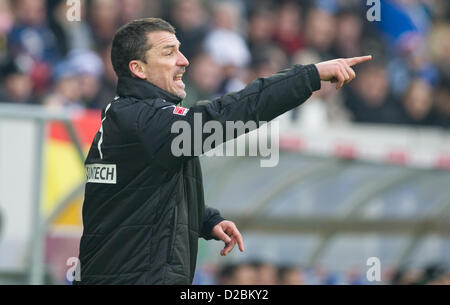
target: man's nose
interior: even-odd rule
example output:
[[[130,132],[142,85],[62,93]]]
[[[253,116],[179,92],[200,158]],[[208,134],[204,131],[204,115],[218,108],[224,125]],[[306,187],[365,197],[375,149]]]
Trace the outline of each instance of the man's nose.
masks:
[[[180,66],[187,67],[189,64],[189,62],[185,56],[180,52],[179,53],[178,59],[177,61],[177,65]]]

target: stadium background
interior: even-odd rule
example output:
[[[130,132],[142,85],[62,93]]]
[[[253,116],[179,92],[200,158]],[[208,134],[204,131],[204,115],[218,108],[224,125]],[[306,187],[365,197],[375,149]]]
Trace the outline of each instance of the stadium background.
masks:
[[[357,78],[348,86],[339,91],[327,83],[304,105],[280,117],[280,164],[273,168],[260,168],[257,157],[203,157],[206,203],[220,209],[225,217],[237,222],[246,242],[246,254],[235,251],[225,258],[219,256],[220,242],[201,242],[195,284],[370,284],[366,277],[368,257],[378,257],[381,263],[381,283],[449,283],[450,257],[450,132],[450,4],[444,0],[381,0],[381,21],[368,22],[366,1],[313,0],[303,1],[98,0],[82,1],[81,21],[68,22],[66,0],[0,0],[0,283],[67,283],[66,275],[78,253],[78,243],[82,230],[80,216],[84,179],[83,158],[100,123],[99,110],[113,99],[116,79],[109,60],[110,44],[116,28],[128,21],[142,17],[163,17],[176,27],[182,50],[190,62],[185,79],[188,95],[184,102],[188,106],[197,100],[210,99],[241,88],[252,79],[269,75],[297,63],[307,64],[334,58],[372,54],[374,61],[357,68]]]

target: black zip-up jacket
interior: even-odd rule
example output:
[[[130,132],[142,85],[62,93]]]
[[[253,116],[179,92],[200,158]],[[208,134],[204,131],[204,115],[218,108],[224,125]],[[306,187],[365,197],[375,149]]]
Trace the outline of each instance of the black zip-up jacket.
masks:
[[[85,163],[87,180],[82,214],[84,229],[80,244],[80,258],[81,281],[74,284],[191,284],[195,270],[199,237],[211,239],[212,228],[223,220],[217,210],[205,207],[200,163],[197,156],[173,156],[171,149],[172,140],[178,135],[171,132],[171,127],[174,122],[182,120],[194,127],[194,114],[201,114],[203,124],[214,119],[224,125],[226,121],[268,121],[299,105],[309,98],[314,90],[320,89],[320,79],[315,65],[302,66],[298,65],[267,78],[256,79],[241,91],[228,94],[212,101],[198,103],[189,109],[176,107],[180,99],[144,80],[129,78],[119,78],[116,99],[102,111],[102,126],[94,139]]]

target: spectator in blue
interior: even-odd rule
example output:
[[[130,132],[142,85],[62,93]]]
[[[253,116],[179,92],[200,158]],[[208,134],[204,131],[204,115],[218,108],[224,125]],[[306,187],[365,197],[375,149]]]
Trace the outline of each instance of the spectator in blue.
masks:
[[[13,9],[16,17],[16,21],[11,31],[8,36],[8,43],[13,56],[24,55],[31,56],[33,60],[53,64],[59,59],[59,52],[56,39],[47,25],[46,18],[46,5],[44,0],[18,0],[13,2]]]
[[[13,2],[13,9],[16,19],[15,23],[8,36],[8,49],[10,54],[16,59],[20,61],[27,74],[31,77],[35,94],[42,95],[46,93],[48,88],[51,72],[52,65],[56,63],[59,59],[59,51],[56,39],[47,25],[46,16],[46,5],[44,0],[18,0]]]

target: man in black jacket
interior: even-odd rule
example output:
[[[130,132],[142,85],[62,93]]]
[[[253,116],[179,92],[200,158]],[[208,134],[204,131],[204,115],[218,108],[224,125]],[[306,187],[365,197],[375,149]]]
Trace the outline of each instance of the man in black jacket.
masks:
[[[112,63],[119,78],[116,98],[102,111],[102,125],[94,139],[85,163],[87,176],[83,214],[84,231],[80,244],[80,284],[192,284],[197,256],[198,238],[221,240],[226,244],[220,255],[227,255],[236,244],[244,251],[242,237],[234,223],[223,219],[217,210],[205,206],[204,201],[201,169],[197,154],[177,156],[172,152],[171,144],[176,135],[171,132],[172,124],[183,121],[193,127],[195,117],[201,117],[201,124],[216,121],[223,125],[228,121],[269,121],[307,100],[314,90],[320,89],[320,80],[337,80],[338,88],[356,76],[349,65],[364,61],[370,58],[343,59],[305,66],[296,66],[267,78],[255,80],[241,91],[228,94],[213,101],[199,103],[188,109],[177,106],[186,95],[181,77],[189,63],[179,50],[180,44],[171,25],[158,18],[148,18],[131,22],[119,29],[114,38],[111,54]]]

